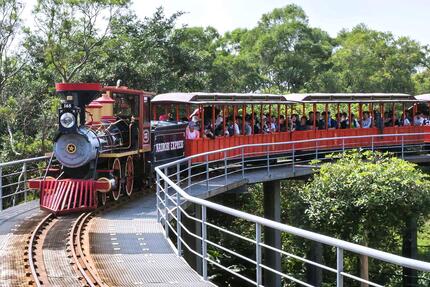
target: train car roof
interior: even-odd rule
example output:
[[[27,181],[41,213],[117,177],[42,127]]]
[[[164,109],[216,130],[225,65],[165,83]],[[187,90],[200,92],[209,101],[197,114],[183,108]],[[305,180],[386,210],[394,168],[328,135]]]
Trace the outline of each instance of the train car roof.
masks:
[[[419,101],[421,101],[430,102],[430,94],[423,94],[415,96],[415,98]]]
[[[358,103],[387,102],[413,102],[418,100],[413,96],[408,94],[396,93],[296,93],[294,94],[289,94],[285,95],[286,99],[291,102],[302,103]]]
[[[284,95],[267,94],[253,93],[205,93],[201,92],[187,93],[183,93],[178,92],[174,93],[168,93],[156,95],[152,100],[152,103],[171,103],[194,104],[232,104],[245,103],[264,104],[277,103],[284,104],[289,103]]]
[[[265,104],[278,103],[282,104],[291,103],[358,103],[401,102],[410,102],[423,101],[426,99],[419,99],[409,94],[395,93],[297,93],[281,95],[269,94],[247,93],[204,93],[200,92],[190,93],[181,93],[168,93],[156,95],[152,100],[152,103],[172,103],[195,104],[233,104],[244,103]],[[428,99],[430,102],[430,94],[427,94]]]
[[[150,92],[142,90],[130,89],[128,87],[124,86],[118,86],[120,87],[112,86],[104,86],[102,89],[103,92],[110,91],[114,93],[123,94],[142,95],[146,96],[151,97],[155,95],[155,93]]]

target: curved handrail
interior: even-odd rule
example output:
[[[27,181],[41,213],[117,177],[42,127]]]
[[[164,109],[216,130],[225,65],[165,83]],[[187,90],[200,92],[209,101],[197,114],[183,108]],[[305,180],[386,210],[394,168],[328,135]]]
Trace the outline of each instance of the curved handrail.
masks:
[[[284,232],[324,244],[332,246],[342,250],[346,250],[358,254],[370,257],[393,264],[422,271],[430,272],[430,263],[418,260],[407,258],[342,240],[284,224],[257,216],[196,197],[189,194],[183,189],[171,180],[168,175],[164,174],[162,170],[166,170],[170,167],[176,166],[184,162],[190,162],[193,158],[206,157],[213,154],[235,150],[242,150],[251,147],[255,147],[290,144],[290,145],[313,142],[333,140],[339,140],[382,137],[391,137],[395,136],[399,137],[418,136],[430,135],[430,133],[404,133],[402,134],[390,134],[357,136],[313,139],[284,142],[252,144],[236,146],[194,155],[168,163],[159,166],[155,168],[156,173],[165,183],[184,199],[189,202],[243,219],[253,223],[269,227]],[[206,181],[211,180],[207,176]],[[164,202],[165,206],[168,203]]]

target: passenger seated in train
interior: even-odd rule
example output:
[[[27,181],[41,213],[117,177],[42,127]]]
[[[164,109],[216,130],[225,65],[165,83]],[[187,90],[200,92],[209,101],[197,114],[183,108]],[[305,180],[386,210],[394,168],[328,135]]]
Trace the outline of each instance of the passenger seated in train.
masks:
[[[249,117],[249,116],[248,114],[245,118],[245,135],[248,136],[252,134],[252,133],[251,120]]]
[[[296,130],[298,125],[299,125],[298,119],[298,115],[296,114],[292,114],[290,118],[289,125],[289,129],[290,131],[294,131]]]
[[[410,126],[412,121],[409,113],[407,111],[404,115],[403,112],[400,119],[400,125],[403,126]]]
[[[302,116],[300,121],[296,127],[297,132],[298,131],[301,131],[308,130],[307,120],[308,122],[308,120],[306,116]]]
[[[280,115],[279,124],[279,131],[282,132],[286,132],[287,130],[287,121],[285,119],[284,115]]]
[[[278,129],[277,123],[277,119],[273,114],[270,121],[270,132],[273,133],[277,131]]]
[[[205,122],[204,131],[204,137],[207,138],[214,139],[215,137],[214,130],[213,132],[211,121],[209,120]]]
[[[362,124],[362,128],[370,128],[372,124],[372,117],[371,119],[370,115],[368,111],[365,111],[363,114]]]
[[[353,113],[351,113],[351,128],[360,128],[360,124],[359,121],[358,121]],[[348,122],[348,127],[349,125],[349,120]]]
[[[197,128],[196,123],[194,121],[190,121],[187,128],[186,129],[186,139],[199,139],[200,137],[200,133]]]
[[[418,112],[415,116],[414,121],[414,125],[417,126],[422,126],[424,122],[423,112],[422,114],[422,112]]]
[[[327,113],[327,128],[329,129],[333,129],[337,128],[337,124],[336,120],[333,119],[329,110]],[[322,129],[325,129],[326,125],[325,126],[326,114],[325,110],[322,114]]]

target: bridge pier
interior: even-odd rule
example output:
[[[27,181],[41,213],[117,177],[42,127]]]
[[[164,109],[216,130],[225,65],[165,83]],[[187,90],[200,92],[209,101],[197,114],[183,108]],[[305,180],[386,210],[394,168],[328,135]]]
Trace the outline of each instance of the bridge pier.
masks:
[[[198,274],[202,275],[202,259],[198,256],[194,254],[190,251],[183,245],[183,253],[185,259],[188,263]],[[186,216],[182,216],[182,221],[189,231],[194,234],[198,236],[202,235],[201,223],[188,218]],[[190,248],[196,252],[200,254],[202,253],[202,242],[198,239],[190,235],[183,231],[182,234],[185,241]],[[198,219],[202,219],[202,214],[201,207],[195,204],[191,204],[187,209],[188,213]]]
[[[264,201],[264,217],[268,219],[280,222],[281,218],[280,188],[280,180],[276,180],[263,183]],[[263,261],[265,265],[277,271],[281,271],[281,254],[263,247]],[[264,243],[275,248],[281,249],[281,232],[264,226]],[[273,287],[281,286],[281,276],[270,271],[264,270],[263,276],[264,280],[264,286]]]

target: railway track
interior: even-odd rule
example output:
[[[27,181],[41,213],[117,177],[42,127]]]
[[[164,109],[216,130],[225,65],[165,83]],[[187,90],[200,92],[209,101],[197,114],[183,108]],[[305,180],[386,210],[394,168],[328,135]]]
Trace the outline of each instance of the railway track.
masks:
[[[93,265],[87,257],[86,253],[89,249],[89,245],[88,241],[85,237],[84,233],[86,229],[87,224],[90,218],[93,214],[93,212],[88,212],[80,215],[73,225],[70,234],[70,250],[75,264],[81,275],[80,279],[83,281],[86,286],[94,287],[99,286],[106,286],[99,278],[96,273],[95,269]]]
[[[50,214],[43,218],[35,228],[29,240],[27,252],[27,259],[28,276],[31,277],[29,284],[36,287],[47,286],[91,286],[105,286],[98,276],[90,261],[86,256],[86,251],[89,247],[85,234],[87,224],[94,212],[88,212],[79,215],[56,217]]]

